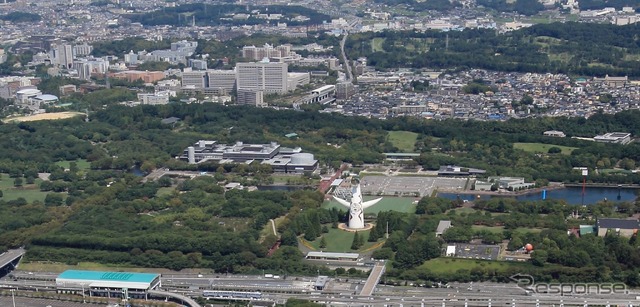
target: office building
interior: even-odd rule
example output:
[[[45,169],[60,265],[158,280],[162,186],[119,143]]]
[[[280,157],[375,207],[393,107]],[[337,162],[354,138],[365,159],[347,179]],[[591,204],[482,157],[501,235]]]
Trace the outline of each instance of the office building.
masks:
[[[191,164],[195,164],[207,161],[211,161],[221,163],[249,163],[254,161],[270,165],[275,172],[290,173],[302,173],[306,171],[315,171],[318,166],[318,161],[314,158],[313,154],[307,153],[302,153],[301,147],[291,148],[281,147],[278,143],[274,142],[267,144],[245,144],[241,141],[231,145],[220,144],[216,141],[200,140],[184,150],[182,155],[176,158],[186,161]]]
[[[85,80],[89,80],[93,74],[104,74],[108,72],[109,66],[109,61],[101,58],[86,58],[77,60],[72,63],[72,68],[77,71],[79,79]]]
[[[267,94],[272,93],[282,94],[289,91],[287,70],[289,66],[285,63],[270,63],[268,60],[264,61],[253,63],[237,63],[236,66],[237,77],[236,82],[237,89],[250,90],[260,90]]]
[[[618,132],[610,132],[612,133],[607,133],[603,135],[598,135],[594,137],[594,141],[604,143],[627,144],[631,142],[631,135],[630,133]]]
[[[186,69],[182,73],[182,87],[189,87],[197,89],[202,89],[206,87],[208,83],[207,79],[207,75],[206,71],[190,71]]]
[[[253,60],[261,60],[264,58],[276,58],[289,56],[291,53],[291,45],[287,44],[278,46],[274,48],[272,45],[266,44],[262,47],[250,46],[244,46],[242,50],[242,57]]]
[[[230,93],[232,93],[236,86],[236,70],[207,70],[208,82],[208,86],[209,91],[213,92],[219,95],[224,95]]]
[[[86,43],[85,43],[81,45],[74,45],[73,48],[73,56],[76,57],[81,56],[85,56],[90,55],[93,49],[93,46],[89,45]]]
[[[73,59],[73,50],[72,45],[62,43],[55,46],[52,50],[52,57],[55,64],[62,68],[69,69],[72,67]]]
[[[238,89],[236,97],[236,104],[243,105],[252,105],[257,107],[261,107],[265,106],[264,101],[263,92],[259,90],[254,90]]]

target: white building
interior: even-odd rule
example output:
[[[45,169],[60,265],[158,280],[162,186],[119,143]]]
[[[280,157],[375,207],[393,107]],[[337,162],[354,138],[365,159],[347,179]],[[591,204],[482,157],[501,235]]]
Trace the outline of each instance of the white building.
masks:
[[[287,75],[288,67],[287,63],[271,63],[267,60],[262,60],[264,61],[253,63],[237,63],[236,66],[237,75],[236,84],[238,90],[259,90],[265,93],[275,93],[282,94],[289,91],[288,73]]]
[[[607,133],[603,135],[598,135],[594,137],[594,141],[599,142],[606,143],[627,144],[631,142],[631,135],[630,133],[618,132],[610,132],[612,133]]]
[[[545,136],[556,137],[566,137],[565,133],[561,131],[551,130],[550,131],[546,131],[542,134]]]
[[[109,61],[101,58],[88,58],[84,59],[81,59],[74,61],[71,68],[77,71],[79,78],[85,80],[89,80],[92,74],[104,74],[108,72],[109,68]]]
[[[37,96],[42,95],[42,92],[36,88],[26,88],[20,90],[16,92],[16,98],[17,102],[21,103],[25,103],[29,102],[29,99]]]
[[[90,55],[93,49],[93,46],[89,45],[86,43],[85,43],[81,45],[74,45],[73,48],[73,54],[75,57],[80,56],[85,56]]]
[[[73,61],[73,49],[72,45],[68,44],[57,44],[52,50],[52,58],[54,63],[61,67],[66,69],[70,69],[72,65]]]
[[[233,91],[236,85],[236,70],[207,70],[208,82],[208,89],[215,92],[216,94],[223,95],[229,93]]]
[[[141,104],[154,105],[168,104],[170,97],[175,97],[177,93],[170,91],[162,91],[154,93],[138,93],[137,96]]]
[[[185,69],[182,73],[182,87],[193,87],[197,89],[202,89],[207,87],[207,76],[206,71],[192,71],[189,69]]]

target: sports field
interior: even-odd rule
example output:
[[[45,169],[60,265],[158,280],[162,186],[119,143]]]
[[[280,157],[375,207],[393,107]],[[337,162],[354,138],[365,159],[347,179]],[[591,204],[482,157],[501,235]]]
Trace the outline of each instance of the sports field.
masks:
[[[372,207],[365,209],[365,213],[377,213],[381,211],[397,211],[401,212],[414,213],[416,208],[416,203],[413,202],[419,200],[418,198],[406,197],[383,197],[383,199]],[[325,201],[321,207],[329,209],[334,207],[340,209],[347,210],[347,208],[343,206],[334,200],[329,201]],[[378,197],[373,197],[365,196],[363,201],[365,201],[377,198]]]
[[[79,112],[58,112],[56,113],[44,113],[33,115],[17,117],[4,119],[3,121],[7,123],[10,122],[26,122],[30,121],[49,120],[64,119],[86,114]]]
[[[561,149],[561,153],[567,155],[572,154],[570,153],[578,147],[572,147],[540,143],[514,143],[513,145],[514,149],[520,149],[527,152],[540,153],[547,153],[550,147],[557,147]]]

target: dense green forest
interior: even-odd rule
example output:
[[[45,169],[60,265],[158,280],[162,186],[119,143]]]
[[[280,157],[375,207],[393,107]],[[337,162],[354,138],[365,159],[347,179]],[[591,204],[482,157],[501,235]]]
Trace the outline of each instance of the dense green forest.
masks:
[[[197,25],[209,26],[226,25],[244,25],[267,24],[267,19],[260,19],[255,16],[251,16],[246,19],[238,19],[232,18],[232,14],[251,14],[252,11],[257,10],[264,14],[283,14],[282,18],[275,20],[269,20],[273,23],[278,22],[286,22],[289,26],[308,25],[320,24],[324,21],[330,21],[331,17],[320,12],[300,6],[293,5],[289,6],[281,5],[259,6],[247,5],[225,4],[213,5],[200,3],[198,4],[186,4],[142,14],[129,15],[125,16],[133,22],[139,22],[145,25],[169,25],[178,26],[191,25],[194,20]],[[310,18],[305,21],[299,21],[294,18],[298,16],[304,16]]]
[[[381,250],[375,252],[374,257],[393,259],[393,269],[389,271],[389,276],[404,280],[421,282],[430,281],[458,281],[463,282],[489,280],[509,283],[509,276],[519,273],[532,275],[537,280],[545,281],[558,280],[565,282],[592,282],[621,281],[632,287],[639,286],[640,255],[636,252],[640,245],[636,236],[627,238],[611,235],[600,237],[590,234],[579,237],[567,234],[567,229],[576,227],[580,224],[593,224],[594,220],[588,218],[570,219],[570,215],[577,212],[586,217],[616,216],[624,219],[640,211],[639,203],[627,203],[619,205],[608,203],[585,207],[568,205],[564,202],[551,200],[531,202],[518,202],[512,199],[495,199],[478,201],[471,211],[458,211],[456,201],[425,197],[418,203],[418,222],[405,224],[403,228],[391,227],[391,235]],[[473,269],[460,269],[445,273],[422,264],[440,256],[440,245],[444,243],[467,242],[476,238],[487,244],[496,244],[505,239],[510,240],[507,250],[517,250],[529,242],[535,246],[531,262],[524,265],[512,262],[496,267],[485,261],[474,265]],[[454,227],[447,230],[440,241],[433,235],[439,220],[450,220]],[[503,225],[503,230],[498,232],[487,230],[496,225]],[[404,219],[414,217],[410,214]]]
[[[367,57],[368,64],[384,70],[400,67],[450,69],[482,68],[488,70],[544,73],[548,72],[578,75],[599,76],[609,75],[639,77],[640,73],[640,29],[637,25],[619,26],[608,24],[569,23],[538,24],[524,29],[501,34],[489,29],[469,29],[462,31],[443,32],[439,31],[407,31],[403,32],[391,31],[376,33],[360,33],[349,35],[345,48],[350,58]],[[375,40],[383,40],[381,50],[373,46]]]
[[[127,265],[180,269],[187,267],[211,268],[219,272],[254,272],[265,269],[296,273],[332,272],[302,262],[296,237],[314,240],[347,217],[342,211],[319,209],[324,196],[316,191],[278,192],[223,191],[218,182],[235,181],[251,184],[268,181],[273,170],[259,164],[221,165],[210,163],[191,165],[175,159],[189,145],[200,139],[216,140],[222,143],[279,141],[284,146],[300,146],[325,164],[336,167],[344,161],[356,164],[382,162],[382,152],[400,151],[387,141],[387,131],[411,131],[420,134],[414,150],[421,155],[415,162],[432,169],[446,163],[487,169],[488,174],[523,176],[542,185],[549,180],[577,182],[582,178],[571,167],[633,168],[640,159],[640,145],[603,144],[568,138],[552,138],[541,136],[544,130],[562,130],[569,136],[587,136],[610,131],[627,131],[636,135],[640,133],[640,110],[627,111],[615,115],[597,114],[589,118],[547,118],[494,122],[443,120],[429,121],[413,118],[382,120],[318,113],[224,106],[215,104],[176,104],[132,107],[114,105],[91,114],[89,123],[78,119],[0,125],[0,180],[12,182],[12,190],[47,194],[39,200],[0,197],[0,247],[28,246],[28,259],[66,262],[95,261]],[[633,204],[623,206],[601,205],[583,209],[556,202],[522,205],[511,200],[478,202],[475,209],[481,213],[449,216],[456,202],[426,198],[417,205],[417,215],[397,212],[378,213],[378,225],[389,224],[391,236],[375,256],[394,259],[393,277],[408,279],[491,279],[503,281],[508,271],[490,273],[489,269],[446,276],[421,269],[421,262],[438,257],[441,244],[433,235],[438,219],[454,219],[457,231],[445,234],[444,239],[454,242],[477,237],[488,243],[513,237],[513,232],[491,233],[469,230],[469,225],[502,225],[507,229],[533,228],[544,229],[533,234],[517,234],[518,239],[545,247],[530,269],[548,279],[561,273],[574,279],[587,273],[573,269],[579,266],[608,267],[601,279],[623,280],[639,267],[636,259],[625,256],[635,243],[596,239],[591,244],[603,244],[607,252],[568,262],[565,246],[582,246],[582,241],[558,241],[556,233],[576,224],[564,218],[574,210],[584,210],[590,216],[627,216],[639,211]],[[145,182],[130,171],[135,167],[145,172],[161,167],[212,172],[211,176],[180,180],[163,177],[153,182]],[[538,154],[514,148],[516,142],[535,142],[574,147],[571,153]],[[628,172],[592,172],[589,182],[638,183],[638,175]],[[277,239],[261,232],[269,219],[287,216],[279,225],[284,248],[267,258],[267,251]],[[385,230],[375,227],[366,240],[376,242],[382,238]],[[172,116],[180,118],[178,125],[163,125],[160,120]],[[75,161],[66,169],[55,162]],[[293,132],[298,133],[298,139],[288,139],[284,135]],[[49,180],[37,179],[42,172],[50,173]],[[85,161],[87,167],[78,167],[78,161]]]

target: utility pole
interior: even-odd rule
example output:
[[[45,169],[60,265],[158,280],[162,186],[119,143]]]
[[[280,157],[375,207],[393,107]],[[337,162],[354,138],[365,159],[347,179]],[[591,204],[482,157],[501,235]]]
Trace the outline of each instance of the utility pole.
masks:
[[[387,220],[386,225],[386,232],[385,236],[388,240],[389,236],[389,223]]]
[[[585,167],[582,171],[583,180],[582,191],[582,199],[581,203],[583,207],[584,205],[584,200],[586,188],[586,177],[588,174],[588,169],[586,168]]]

